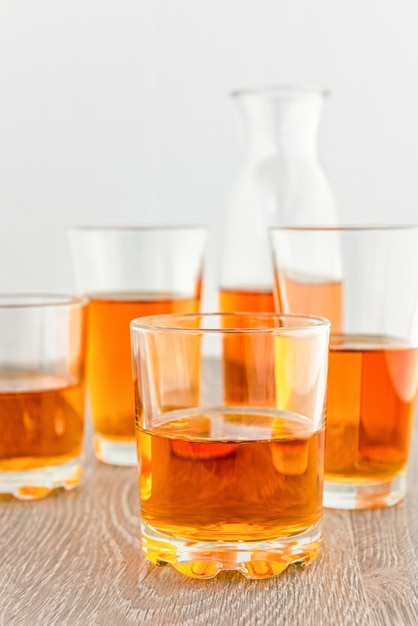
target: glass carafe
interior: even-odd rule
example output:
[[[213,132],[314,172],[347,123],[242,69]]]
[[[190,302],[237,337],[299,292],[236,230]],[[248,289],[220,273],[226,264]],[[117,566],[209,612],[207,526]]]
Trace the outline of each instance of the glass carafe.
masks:
[[[245,150],[242,165],[231,192],[225,218],[220,258],[219,307],[220,311],[273,311],[273,268],[267,228],[274,226],[311,225],[333,225],[338,221],[335,199],[327,176],[318,157],[317,146],[317,132],[323,101],[327,94],[324,89],[279,86],[267,88],[235,91],[231,94],[238,110],[245,143]]]

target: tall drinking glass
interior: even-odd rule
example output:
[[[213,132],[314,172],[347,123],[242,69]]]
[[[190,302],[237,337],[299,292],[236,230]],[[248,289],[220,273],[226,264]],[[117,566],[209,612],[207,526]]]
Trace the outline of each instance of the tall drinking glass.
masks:
[[[0,494],[8,494],[20,499],[33,500],[47,495],[57,488],[72,489],[80,483],[82,472],[82,451],[84,424],[85,392],[84,384],[87,307],[87,300],[70,296],[31,294],[0,295]]]
[[[331,320],[331,332],[328,381],[324,505],[331,508],[358,509],[391,506],[405,497],[408,459],[416,402],[418,378],[418,226],[359,227],[333,228],[279,228],[270,230],[275,268],[277,309],[287,312],[321,315]]]
[[[305,565],[317,557],[320,551],[323,488],[324,409],[330,322],[321,318],[257,313],[152,316],[131,322],[131,334],[134,376],[143,553],[153,564],[170,564],[183,574],[198,578],[210,578],[222,570],[237,570],[249,578],[265,578],[281,573],[291,564]],[[243,394],[235,394],[229,370],[236,367],[235,361],[228,358],[228,342],[241,338],[246,354],[239,364],[249,382]]]
[[[136,465],[133,390],[129,324],[135,318],[150,314],[199,311],[202,285],[202,272],[207,229],[199,226],[163,227],[84,227],[72,228],[69,233],[71,253],[77,290],[89,297],[87,377],[95,454],[100,461],[116,465]]]

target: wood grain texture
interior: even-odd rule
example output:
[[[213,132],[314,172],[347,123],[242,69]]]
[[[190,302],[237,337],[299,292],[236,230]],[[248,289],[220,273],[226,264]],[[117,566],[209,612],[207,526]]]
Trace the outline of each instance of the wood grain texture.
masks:
[[[99,626],[149,625],[180,626],[234,625],[315,626],[406,626],[418,624],[418,433],[416,427],[411,456],[408,496],[404,502],[390,509],[361,512],[324,512],[324,547],[319,559],[303,570],[291,570],[278,577],[264,581],[249,581],[236,574],[225,573],[210,581],[197,581],[183,577],[170,568],[160,568],[147,563],[141,554],[139,532],[139,504],[136,469],[105,466],[94,459],[89,440],[83,484],[71,493],[57,493],[35,503],[24,503],[9,499],[0,500],[0,626],[66,625]]]

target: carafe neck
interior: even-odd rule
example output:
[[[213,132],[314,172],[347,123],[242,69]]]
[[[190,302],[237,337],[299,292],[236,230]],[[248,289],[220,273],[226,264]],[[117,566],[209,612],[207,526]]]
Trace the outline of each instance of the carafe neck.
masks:
[[[232,96],[237,104],[240,115],[241,127],[247,147],[247,157],[258,158],[270,156],[274,154],[303,155],[307,157],[316,158],[317,148],[317,132],[325,91],[318,89],[280,88],[270,88],[272,89],[246,90],[234,92]]]

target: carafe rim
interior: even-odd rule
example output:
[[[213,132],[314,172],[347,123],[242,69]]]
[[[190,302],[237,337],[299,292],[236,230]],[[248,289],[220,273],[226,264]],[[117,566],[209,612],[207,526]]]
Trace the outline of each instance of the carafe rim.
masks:
[[[269,96],[284,98],[289,98],[293,97],[318,95],[324,98],[330,95],[330,90],[325,87],[317,85],[304,85],[279,84],[275,85],[265,85],[249,87],[245,87],[233,89],[230,93],[230,98]]]

